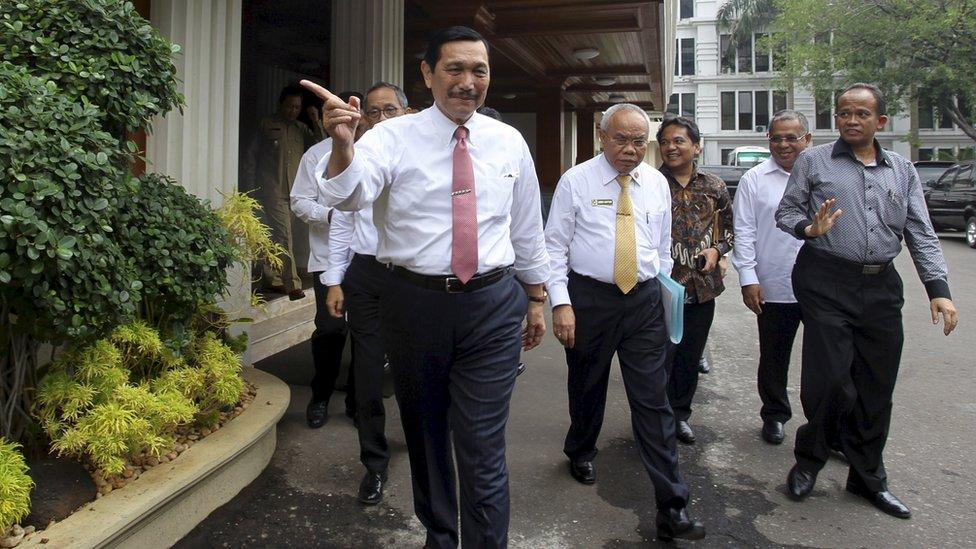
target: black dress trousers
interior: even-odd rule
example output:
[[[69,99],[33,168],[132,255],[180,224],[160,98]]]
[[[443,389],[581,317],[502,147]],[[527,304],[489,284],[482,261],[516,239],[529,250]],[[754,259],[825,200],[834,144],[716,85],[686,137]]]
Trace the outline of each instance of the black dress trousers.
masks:
[[[668,341],[661,301],[660,283],[655,279],[641,284],[625,296],[616,286],[570,272],[568,289],[576,319],[575,347],[567,350],[569,403],[571,424],[565,440],[564,451],[571,460],[592,460],[597,453],[596,444],[603,421],[611,362],[615,352],[618,358],[631,413],[631,423],[641,458],[655,489],[655,498],[659,508],[684,507],[688,499],[688,489],[678,470],[676,447],[675,419],[667,398],[666,358]]]
[[[310,383],[313,402],[328,402],[334,392],[341,365],[342,357],[347,335],[347,327],[344,319],[332,317],[328,312],[326,306],[327,287],[320,282],[320,273],[313,273],[316,310],[314,320],[315,328],[310,339],[314,370],[314,374]]]
[[[671,346],[668,372],[669,376],[668,389],[668,397],[677,420],[688,421],[692,412],[691,406],[699,380],[699,362],[706,345],[715,310],[715,299],[700,303],[684,304],[684,324],[683,337],[680,343]]]
[[[762,402],[760,417],[765,421],[778,421],[784,423],[792,417],[787,389],[789,367],[792,348],[799,325],[803,317],[798,303],[777,303],[767,302],[762,305],[762,313],[757,316],[760,350],[760,355],[757,378],[759,395]]]
[[[361,462],[369,472],[383,473],[388,469],[389,451],[385,431],[386,417],[382,391],[386,359],[380,335],[380,295],[388,282],[390,272],[372,256],[355,254],[344,276],[342,284],[347,314],[348,327],[353,339],[355,362],[352,372],[354,381],[352,385],[355,396]]]
[[[829,451],[827,441],[836,435],[836,425],[840,426],[839,440],[850,465],[849,481],[871,491],[887,490],[887,479],[882,457],[889,430],[892,406],[892,396],[898,372],[904,338],[901,311],[904,302],[902,280],[891,264],[879,274],[863,274],[862,268],[806,246],[800,252],[792,276],[794,291],[802,310],[804,326],[801,383],[801,400],[807,423],[798,429],[794,453],[799,465],[816,472],[825,464]]]
[[[521,346],[521,326],[529,305],[526,293],[511,273],[490,285],[471,292],[454,293],[422,288],[393,273],[381,298],[381,332],[390,360],[410,462],[415,512],[427,531],[426,546],[437,549],[458,547],[458,507],[454,458],[460,487],[460,540],[465,548],[499,548],[507,546],[510,504],[508,474],[505,456],[505,431]]]

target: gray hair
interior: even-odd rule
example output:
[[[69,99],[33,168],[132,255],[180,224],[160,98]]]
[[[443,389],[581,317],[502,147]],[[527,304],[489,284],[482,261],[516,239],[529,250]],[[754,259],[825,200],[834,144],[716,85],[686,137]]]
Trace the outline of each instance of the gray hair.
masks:
[[[619,103],[608,108],[603,114],[603,116],[600,122],[600,129],[605,132],[606,132],[609,126],[610,119],[619,111],[633,111],[641,114],[645,121],[648,133],[650,130],[651,121],[647,113],[642,109],[634,104],[626,103]]]
[[[810,132],[810,128],[807,117],[802,113],[791,109],[785,109],[776,112],[770,120],[768,128],[770,132],[776,122],[797,121],[799,122],[805,134]]]
[[[408,108],[409,106],[407,97],[402,89],[396,85],[388,82],[378,81],[371,86],[367,91],[364,97],[376,90],[385,88],[393,90],[402,109]]]

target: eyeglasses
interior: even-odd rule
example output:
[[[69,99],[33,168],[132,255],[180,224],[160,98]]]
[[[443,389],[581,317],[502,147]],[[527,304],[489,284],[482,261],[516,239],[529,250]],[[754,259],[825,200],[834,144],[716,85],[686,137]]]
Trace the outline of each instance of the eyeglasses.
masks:
[[[646,147],[648,142],[646,139],[641,138],[632,140],[627,138],[619,137],[615,137],[611,139],[614,144],[620,147],[624,147],[631,143],[635,148],[640,149]]]
[[[768,141],[771,143],[777,144],[785,142],[788,143],[797,143],[804,140],[808,134],[804,134],[799,136],[790,135],[786,136],[769,136]]]
[[[380,119],[381,115],[387,118],[391,118],[395,116],[399,113],[400,107],[388,106],[382,109],[374,108],[365,111],[366,117],[370,120],[375,121]]]

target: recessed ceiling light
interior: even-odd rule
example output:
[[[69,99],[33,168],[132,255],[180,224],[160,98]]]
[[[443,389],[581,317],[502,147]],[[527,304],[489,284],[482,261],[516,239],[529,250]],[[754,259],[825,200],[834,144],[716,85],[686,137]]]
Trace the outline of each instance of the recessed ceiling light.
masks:
[[[581,48],[575,49],[572,53],[574,57],[582,61],[592,59],[598,56],[600,52],[597,48],[589,47]]]
[[[618,103],[623,101],[626,99],[624,95],[619,93],[612,93],[610,94],[609,94],[608,98],[610,102]]]
[[[514,99],[518,96],[517,95],[513,93],[505,93],[507,94],[503,94],[502,97],[509,100]]]
[[[616,79],[612,77],[597,77],[599,78],[594,78],[594,82],[601,86],[610,86],[616,83]]]

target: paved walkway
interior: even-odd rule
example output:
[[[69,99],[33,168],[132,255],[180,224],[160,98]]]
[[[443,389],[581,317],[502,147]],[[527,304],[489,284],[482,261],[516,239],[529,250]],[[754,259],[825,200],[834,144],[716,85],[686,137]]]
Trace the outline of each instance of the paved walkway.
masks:
[[[905,321],[907,340],[886,456],[892,488],[916,513],[910,522],[889,518],[843,490],[847,466],[832,460],[821,474],[816,490],[806,502],[794,503],[785,496],[785,476],[792,462],[793,433],[800,421],[789,421],[787,443],[776,448],[760,441],[755,372],[758,349],[754,317],[740,302],[734,272],[729,277],[730,290],[720,298],[710,345],[714,373],[702,377],[692,422],[700,441],[694,447],[680,447],[681,466],[692,492],[691,512],[705,522],[710,535],[697,546],[934,547],[971,547],[976,545],[976,441],[976,390],[974,346],[976,339],[976,254],[955,237],[942,239],[952,273],[952,289],[963,318],[958,333],[946,339],[931,325],[923,289],[905,252],[897,261],[906,286]],[[292,405],[279,425],[277,452],[265,473],[188,535],[178,547],[421,547],[425,536],[413,515],[407,458],[394,400],[388,399],[388,428],[393,456],[386,499],[381,505],[367,509],[355,502],[355,494],[361,474],[355,430],[343,413],[342,394],[333,399],[330,422],[314,432],[303,425],[310,370],[308,347],[303,345],[271,358],[259,365],[292,384]],[[596,465],[598,477],[596,486],[583,486],[570,479],[560,447],[568,424],[564,354],[551,335],[542,347],[524,356],[529,369],[518,381],[508,431],[508,459],[512,481],[511,547],[523,548],[654,547],[653,488],[642,469],[630,428],[629,413],[618,368],[612,372],[609,402]],[[791,379],[791,396],[798,416],[798,362],[795,358]]]

